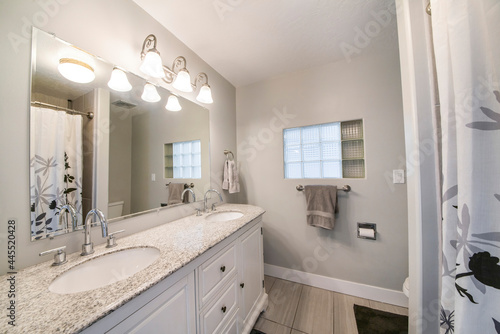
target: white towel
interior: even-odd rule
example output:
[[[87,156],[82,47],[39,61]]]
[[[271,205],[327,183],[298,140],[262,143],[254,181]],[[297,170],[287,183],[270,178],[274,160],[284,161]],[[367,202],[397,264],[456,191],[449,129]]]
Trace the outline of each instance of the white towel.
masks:
[[[222,189],[227,190],[229,190],[229,173],[228,169],[229,169],[228,163],[229,165],[229,161],[227,158],[224,163],[223,174],[223,178]]]
[[[228,161],[228,169],[229,189],[229,193],[236,193],[240,191],[239,178],[239,173],[237,164],[234,160],[232,161]]]

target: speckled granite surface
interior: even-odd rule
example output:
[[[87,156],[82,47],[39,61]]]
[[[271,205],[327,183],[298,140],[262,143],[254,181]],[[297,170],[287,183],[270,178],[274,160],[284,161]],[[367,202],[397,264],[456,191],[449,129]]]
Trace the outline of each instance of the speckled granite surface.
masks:
[[[245,216],[232,221],[220,222],[206,222],[206,214],[200,217],[193,215],[127,237],[117,238],[118,247],[108,249],[103,245],[96,246],[94,255],[82,257],[78,253],[68,254],[68,263],[58,267],[51,267],[52,260],[19,271],[16,276],[16,327],[8,326],[6,315],[0,325],[0,333],[72,333],[81,331],[155,284],[162,280],[241,228],[264,212],[260,207],[236,204],[225,204],[218,207],[217,211],[241,211]],[[48,288],[53,279],[76,265],[107,253],[142,246],[157,247],[161,253],[160,258],[147,268],[126,279],[104,287],[89,291],[72,294],[62,295],[50,292]],[[8,291],[7,276],[2,276],[0,282],[0,291]]]

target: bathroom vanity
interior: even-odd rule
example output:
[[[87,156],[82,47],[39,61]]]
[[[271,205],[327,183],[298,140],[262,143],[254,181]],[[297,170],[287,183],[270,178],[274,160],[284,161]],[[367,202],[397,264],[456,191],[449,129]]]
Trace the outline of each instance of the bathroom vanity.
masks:
[[[267,297],[263,284],[262,218],[264,212],[261,208],[247,205],[227,204],[219,206],[215,212],[198,216],[193,215],[117,240],[118,246],[106,249],[104,245],[96,246],[94,255],[69,254],[67,264],[54,267],[51,261],[27,268],[18,273],[17,326],[8,328],[6,323],[0,324],[0,331],[17,332],[72,333],[76,332],[93,333],[249,333],[258,316],[267,306]],[[80,264],[108,254],[141,247],[159,249],[160,257],[146,268],[129,277],[99,288],[81,292],[61,294],[48,290],[54,279]],[[121,273],[116,271],[115,276],[119,277]],[[7,280],[2,280],[1,285],[5,285]]]

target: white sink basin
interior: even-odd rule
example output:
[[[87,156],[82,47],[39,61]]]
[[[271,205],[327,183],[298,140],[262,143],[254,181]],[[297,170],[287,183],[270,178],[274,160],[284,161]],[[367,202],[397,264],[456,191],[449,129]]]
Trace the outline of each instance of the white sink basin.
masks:
[[[49,291],[60,294],[69,294],[91,290],[106,286],[127,278],[144,269],[157,260],[160,256],[160,252],[157,248],[143,247],[137,248],[129,249],[107,254],[85,262],[70,269],[53,280],[49,287]]]
[[[243,216],[243,213],[236,211],[225,211],[223,212],[219,212],[213,213],[209,215],[205,218],[207,221],[214,222],[221,222],[233,220],[239,218]]]

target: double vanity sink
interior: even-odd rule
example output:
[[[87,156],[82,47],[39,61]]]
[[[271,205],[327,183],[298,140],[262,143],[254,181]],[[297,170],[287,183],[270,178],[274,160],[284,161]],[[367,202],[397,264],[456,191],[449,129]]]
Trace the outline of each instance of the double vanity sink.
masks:
[[[265,212],[260,208],[248,205],[226,204],[218,207],[218,211],[200,216],[193,215],[152,228],[148,230],[118,239],[118,246],[112,249],[100,245],[95,247],[95,253],[90,256],[81,256],[77,253],[68,255],[68,263],[53,268],[50,261],[21,270],[17,275],[18,287],[17,310],[18,314],[17,325],[13,332],[58,332],[71,333],[83,330],[144,292],[178,271],[182,271],[204,255],[226,243],[250,222],[261,216]],[[4,330],[4,324],[0,324],[0,332]],[[0,286],[6,284],[4,279]]]
[[[49,286],[49,291],[60,294],[68,294],[92,290],[112,284],[125,279],[146,268],[157,260],[160,256],[160,252],[157,248],[147,247],[138,247],[114,252],[95,258],[73,267],[54,279]],[[237,219],[243,217],[243,213],[239,211],[224,211],[208,214],[204,219],[208,222],[225,222]]]
[[[151,247],[138,247],[110,253],[90,260],[73,267],[54,279],[49,286],[49,291],[60,294],[69,294],[92,290],[106,286],[128,278],[129,277],[146,268],[153,263],[160,257],[160,253],[159,249]],[[239,211],[223,211],[211,213],[203,218],[208,222],[225,222],[234,220],[243,217],[243,213]]]

